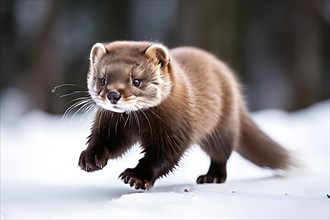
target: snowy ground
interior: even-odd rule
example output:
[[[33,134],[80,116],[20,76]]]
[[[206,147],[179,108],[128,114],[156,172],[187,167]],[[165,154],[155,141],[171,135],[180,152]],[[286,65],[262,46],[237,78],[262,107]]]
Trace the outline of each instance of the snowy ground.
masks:
[[[37,111],[16,120],[12,119],[10,113],[1,112],[1,219],[43,219],[47,218],[60,219],[87,219],[134,218],[145,219],[174,218],[203,219],[207,218],[228,219],[329,219],[330,199],[326,197],[329,191],[329,100],[297,112],[289,113],[277,110],[260,111],[253,114],[253,118],[266,132],[293,152],[300,160],[302,167],[285,175],[256,167],[234,153],[229,161],[227,183],[219,185],[214,184],[198,185],[194,183],[197,176],[206,172],[208,168],[209,160],[197,147],[193,147],[188,153],[175,173],[164,179],[158,180],[153,188],[146,192],[136,191],[116,178],[126,167],[134,167],[140,157],[139,149],[135,148],[124,157],[110,162],[102,171],[87,173],[80,170],[77,165],[79,154],[85,147],[85,138],[88,134],[91,117],[82,121],[81,116],[63,121],[57,116],[51,116]]]

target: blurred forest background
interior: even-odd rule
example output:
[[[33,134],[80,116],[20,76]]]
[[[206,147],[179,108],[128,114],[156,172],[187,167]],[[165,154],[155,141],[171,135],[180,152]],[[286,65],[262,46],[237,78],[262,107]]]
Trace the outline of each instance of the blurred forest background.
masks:
[[[90,50],[94,43],[118,40],[136,40],[159,41],[171,48],[176,46],[187,45],[199,47],[211,52],[229,64],[240,78],[251,110],[270,108],[278,108],[291,111],[302,108],[329,97],[330,69],[329,41],[330,19],[330,0],[271,1],[249,0],[175,1],[148,1],[144,0],[128,1],[80,1],[68,0],[58,1],[34,0],[1,0],[0,10],[1,28],[1,45],[1,104],[3,108],[13,104],[12,109],[18,108],[22,111],[37,109],[56,114],[62,114],[69,105],[50,92],[53,86],[63,83],[74,83],[86,87],[86,76],[88,69],[88,58]]]

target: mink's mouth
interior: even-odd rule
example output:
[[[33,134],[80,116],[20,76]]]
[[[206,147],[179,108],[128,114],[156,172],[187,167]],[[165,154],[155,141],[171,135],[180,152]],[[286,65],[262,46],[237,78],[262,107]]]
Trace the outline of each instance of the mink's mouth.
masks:
[[[98,105],[104,109],[107,110],[112,111],[118,113],[127,113],[141,110],[142,109],[146,109],[142,107],[140,108],[139,109],[136,105],[128,104],[130,105],[124,104],[112,104],[108,103],[98,102]]]
[[[115,105],[111,107],[114,109],[117,109],[115,111],[119,113],[122,113],[127,112],[125,110]]]
[[[100,102],[98,103],[100,107],[101,106],[103,109],[112,111],[118,113],[123,113],[127,111],[127,110],[117,105],[112,105]]]
[[[96,103],[101,107],[106,110],[112,111],[118,113],[127,113],[144,110],[150,108],[150,106],[145,103],[141,104],[137,100],[125,101],[120,100],[118,103],[114,104],[113,105],[110,101],[106,100],[105,101],[98,99]]]

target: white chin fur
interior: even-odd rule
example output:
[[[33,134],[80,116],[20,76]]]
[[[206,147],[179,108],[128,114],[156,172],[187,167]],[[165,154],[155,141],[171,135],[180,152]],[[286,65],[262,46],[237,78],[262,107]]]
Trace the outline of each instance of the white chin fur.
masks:
[[[126,110],[118,107],[119,106],[112,106],[100,103],[99,104],[100,106],[105,109],[108,110],[119,113],[123,113],[127,111]]]

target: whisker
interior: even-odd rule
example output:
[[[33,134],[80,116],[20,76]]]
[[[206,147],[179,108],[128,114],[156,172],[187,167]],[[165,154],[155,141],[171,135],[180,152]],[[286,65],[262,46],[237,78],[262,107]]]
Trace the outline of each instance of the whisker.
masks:
[[[79,123],[79,125],[80,127],[82,123],[91,110],[95,108],[96,105],[94,103],[90,103],[84,110],[84,114]]]
[[[51,90],[52,93],[56,93],[54,92],[59,88],[65,87],[68,86],[76,87],[84,89],[88,90],[87,89],[86,87],[85,87],[70,83],[63,83],[65,84],[60,84],[56,86],[54,86]]]
[[[134,124],[134,117],[133,119],[134,115],[134,111],[133,109],[130,113],[132,117],[130,117],[129,125],[131,128]]]
[[[93,102],[92,100],[87,100],[89,101],[83,104],[82,105],[73,115],[72,118],[74,118],[80,110],[84,108]]]
[[[82,120],[88,115],[91,110],[95,108],[96,105],[94,103],[90,103],[92,104],[89,104],[88,108],[87,106],[86,109],[84,111],[84,116],[83,114]]]
[[[153,114],[159,119],[168,127],[171,127],[169,126],[168,126],[162,118],[157,114],[151,110],[147,108],[146,110]]]
[[[97,98],[97,93],[94,91],[90,91],[87,87],[78,85],[73,83],[63,83],[52,87],[51,92],[56,94],[59,98],[69,98],[69,99],[66,103],[71,105],[67,108],[63,114],[62,118],[62,122],[70,117],[68,116],[72,114],[71,120],[72,119],[76,117],[78,113],[82,113],[83,115],[80,121],[80,125],[82,122],[86,117],[97,105],[96,105],[98,101]],[[94,93],[96,97],[91,98],[91,95],[94,95]]]
[[[84,109],[83,110],[82,112],[85,113],[88,111],[91,106],[93,106],[93,108],[96,104],[92,102]]]
[[[67,104],[77,101],[82,100],[92,100],[90,96],[85,96],[87,97],[82,97],[76,98],[67,102]]]
[[[126,127],[126,125],[130,117],[130,114],[127,114],[127,117],[124,124],[124,127]]]
[[[151,124],[147,116],[144,112],[144,111],[138,108],[139,111],[143,114],[147,121],[150,129],[151,137],[152,139],[153,136]]]
[[[109,124],[108,133],[108,137],[110,137],[110,133],[111,129],[112,120],[114,112],[113,113],[112,111],[110,120]]]
[[[122,113],[121,115],[120,113],[121,120],[125,121],[125,120]]]
[[[62,98],[73,95],[84,93],[88,93],[90,91],[83,91],[77,90],[75,91],[61,95],[58,96],[61,98]]]
[[[136,112],[134,111],[133,110],[133,115],[136,120],[138,125],[138,130],[140,134],[140,124],[138,116]]]
[[[65,119],[73,109],[78,107],[79,106],[84,104],[88,102],[90,102],[90,100],[83,100],[81,101],[76,102],[78,103],[73,104],[69,107],[67,109],[64,113],[63,115],[63,119]]]
[[[94,105],[93,100],[89,100],[91,101],[83,105],[83,108],[81,110],[82,113],[85,113],[90,106],[93,105]]]
[[[151,108],[143,108],[153,114],[159,119],[168,127],[171,127],[169,126],[168,126],[162,118],[157,114],[151,110],[149,109]],[[148,102],[141,100],[139,100],[139,102],[148,103]],[[143,109],[141,107],[138,108]],[[166,113],[168,114],[167,111]]]
[[[120,117],[117,117],[115,128],[115,134],[117,134],[117,131],[118,121]]]
[[[102,111],[99,112],[100,116],[99,114],[98,118],[99,116],[98,121],[99,119],[98,127],[98,131],[100,135],[101,132],[101,125],[102,119],[104,115],[104,112]]]

